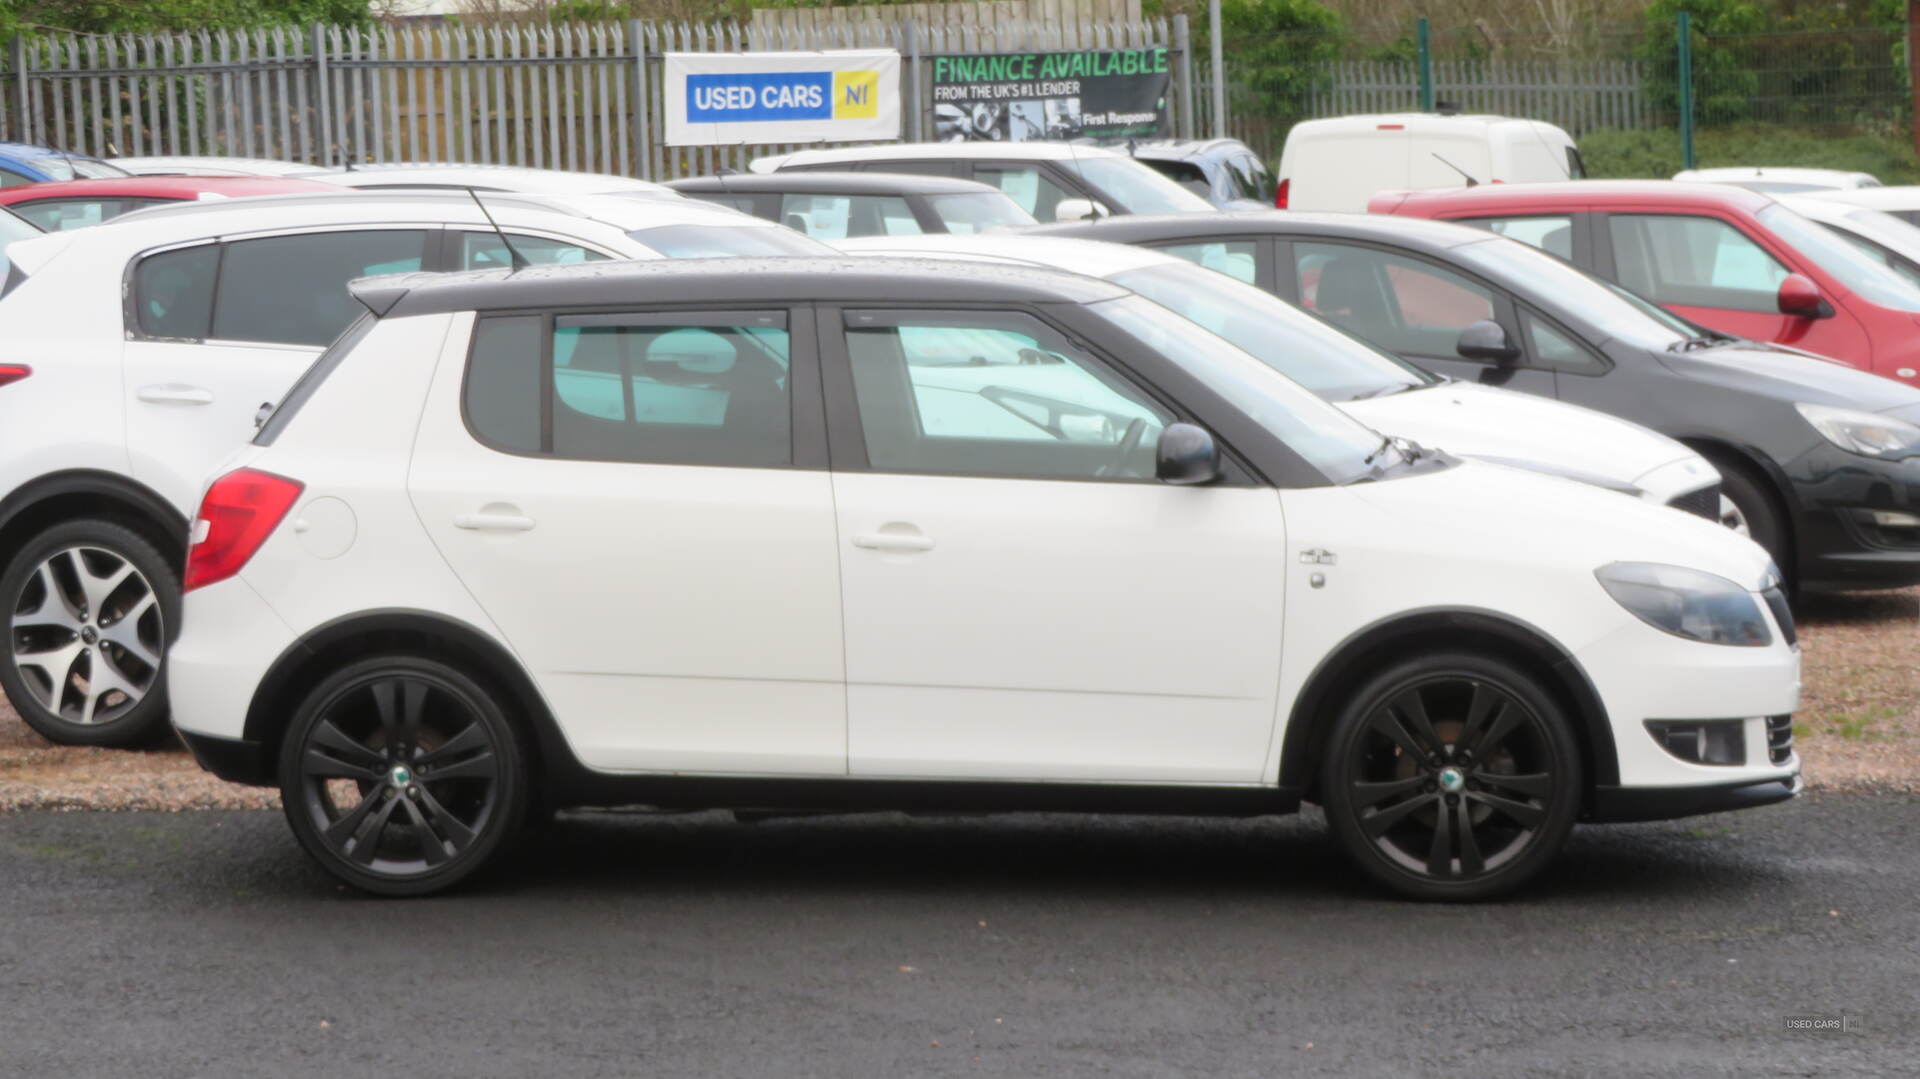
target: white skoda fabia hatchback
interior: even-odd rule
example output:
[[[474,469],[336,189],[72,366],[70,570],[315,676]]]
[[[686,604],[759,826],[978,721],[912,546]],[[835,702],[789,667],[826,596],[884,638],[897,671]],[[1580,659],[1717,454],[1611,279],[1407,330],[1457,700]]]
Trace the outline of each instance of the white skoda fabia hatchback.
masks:
[[[295,836],[333,874],[376,893],[422,893],[452,885],[493,858],[531,811],[586,803],[682,807],[1122,810],[1253,815],[1319,802],[1355,863],[1395,890],[1430,898],[1479,898],[1519,885],[1553,857],[1576,820],[1640,819],[1779,802],[1799,789],[1788,724],[1799,684],[1792,625],[1762,549],[1713,523],[1572,482],[1387,441],[1260,362],[1118,285],[1044,269],[927,260],[803,259],[628,264],[382,279],[355,286],[370,313],[325,355],[205,491],[187,567],[184,633],[171,655],[175,722],[203,765],[230,780],[279,786]]]

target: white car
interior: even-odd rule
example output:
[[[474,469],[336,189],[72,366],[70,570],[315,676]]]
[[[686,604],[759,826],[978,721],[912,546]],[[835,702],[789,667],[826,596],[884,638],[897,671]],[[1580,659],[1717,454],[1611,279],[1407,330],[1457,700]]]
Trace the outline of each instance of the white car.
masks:
[[[624,176],[500,165],[427,163],[380,163],[330,169],[315,169],[289,174],[295,178],[319,181],[362,190],[471,190],[490,192],[553,195],[640,195],[677,199],[680,195],[665,186]]]
[[[1920,286],[1920,224],[1920,188],[1874,188],[1843,192],[1825,192],[1776,196],[1778,200],[1803,216],[1831,229],[1914,285]],[[1893,192],[1892,199],[1837,196],[1878,196]],[[1884,207],[1874,207],[1875,202],[1882,202]]]
[[[1050,267],[1109,280],[1155,301],[1229,341],[1376,430],[1453,453],[1577,479],[1658,504],[1682,507],[1716,520],[1719,500],[1711,496],[1721,477],[1708,461],[1681,443],[1627,421],[1536,396],[1437,377],[1397,357],[1391,356],[1254,286],[1161,251],[1100,241],[993,234],[868,237],[835,241],[837,248],[854,253],[996,259]]]
[[[177,626],[177,577],[187,523],[207,469],[251,435],[263,404],[279,400],[320,351],[361,313],[345,283],[368,274],[536,263],[740,254],[830,253],[830,249],[768,222],[691,200],[485,196],[486,206],[513,242],[511,253],[471,195],[339,193],[192,204],[137,212],[102,227],[18,241],[5,248],[11,267],[0,303],[0,601],[15,620],[0,666],[0,686],[29,725],[56,742],[123,746],[165,729],[161,650]]]
[[[111,159],[113,164],[135,176],[163,176],[168,175],[197,176],[293,177],[314,172],[316,167],[311,164],[278,160],[215,156],[141,156]]]
[[[1777,194],[1832,190],[1867,189],[1881,186],[1881,182],[1871,174],[1819,168],[1724,167],[1686,170],[1672,176],[1675,181],[1724,183],[1770,194]]]
[[[1800,785],[1789,733],[1799,674],[1791,619],[1765,552],[1720,526],[1560,479],[1396,446],[1235,347],[1120,286],[1075,274],[975,262],[862,258],[628,264],[386,279],[354,286],[375,319],[335,346],[294,396],[209,479],[187,561],[185,630],[170,656],[175,723],[203,766],[232,781],[279,786],[293,833],[322,867],[355,886],[391,895],[439,890],[486,864],[535,805],[642,804],[670,807],[1142,810],[1255,815],[1317,801],[1361,868],[1404,894],[1465,900],[1516,887],[1553,857],[1575,820],[1643,819],[1783,801]]]
[[[1551,182],[1582,178],[1585,169],[1574,142],[1564,129],[1544,121],[1500,116],[1426,113],[1389,113],[1330,117],[1296,123],[1289,129],[1281,157],[1275,203],[1279,209],[1365,213],[1370,198],[1383,191],[1446,188],[1492,183]]]
[[[756,173],[796,170],[901,172],[971,179],[1000,189],[1040,222],[1070,221],[1114,214],[1216,212],[1209,202],[1153,169],[1116,151],[1072,143],[1032,142],[950,142],[878,145],[806,150],[754,159],[749,168]]]

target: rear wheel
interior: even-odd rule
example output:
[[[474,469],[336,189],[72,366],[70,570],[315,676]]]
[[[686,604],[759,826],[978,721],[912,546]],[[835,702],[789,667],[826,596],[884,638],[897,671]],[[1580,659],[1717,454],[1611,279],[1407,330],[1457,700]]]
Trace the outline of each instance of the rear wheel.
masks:
[[[382,895],[421,895],[450,887],[483,868],[524,823],[527,801],[526,759],[513,727],[485,687],[463,672],[438,661],[412,656],[385,656],[359,661],[320,683],[301,704],[282,744],[280,774],[284,811],[300,844],[328,871],[359,888]]]
[[[119,747],[145,743],[168,731],[163,656],[178,620],[179,586],[175,571],[153,545],[131,529],[109,520],[85,519],[54,526],[23,548],[0,575],[0,600],[8,618],[7,650],[0,660],[0,686],[24,721],[49,740],[62,744]]]
[[[1558,852],[1575,821],[1582,778],[1572,726],[1558,704],[1527,673],[1503,661],[1460,652],[1417,658],[1396,665],[1368,681],[1349,699],[1326,746],[1321,778],[1324,806],[1334,836],[1362,870],[1401,894],[1423,899],[1478,900],[1509,891],[1533,876]]]

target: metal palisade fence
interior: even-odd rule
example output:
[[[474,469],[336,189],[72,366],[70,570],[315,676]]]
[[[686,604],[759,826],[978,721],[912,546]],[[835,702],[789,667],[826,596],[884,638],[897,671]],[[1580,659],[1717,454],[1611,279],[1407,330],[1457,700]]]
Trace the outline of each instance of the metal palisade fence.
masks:
[[[662,142],[663,54],[891,47],[901,52],[904,137],[931,137],[931,55],[1037,50],[1166,47],[1173,51],[1172,123],[1178,134],[1194,133],[1193,89],[1185,17],[1131,22],[1001,23],[939,26],[865,21],[807,27],[633,21],[544,25],[314,27],[164,35],[37,35],[13,40],[0,72],[0,140],[31,142],[91,155],[218,155],[274,158],[326,165],[402,161],[460,161],[616,173],[658,180],[708,173],[798,146],[669,148]]]

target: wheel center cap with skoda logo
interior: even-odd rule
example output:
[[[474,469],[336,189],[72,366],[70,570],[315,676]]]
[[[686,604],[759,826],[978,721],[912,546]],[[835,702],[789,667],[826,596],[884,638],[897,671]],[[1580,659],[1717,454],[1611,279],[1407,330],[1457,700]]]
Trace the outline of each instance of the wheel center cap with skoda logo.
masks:
[[[412,774],[405,765],[397,765],[390,771],[390,784],[396,788],[404,788],[410,785],[413,779]]]
[[[1447,767],[1440,770],[1437,777],[1438,784],[1443,791],[1450,793],[1456,793],[1463,789],[1465,784],[1465,777],[1459,769],[1454,767]]]

